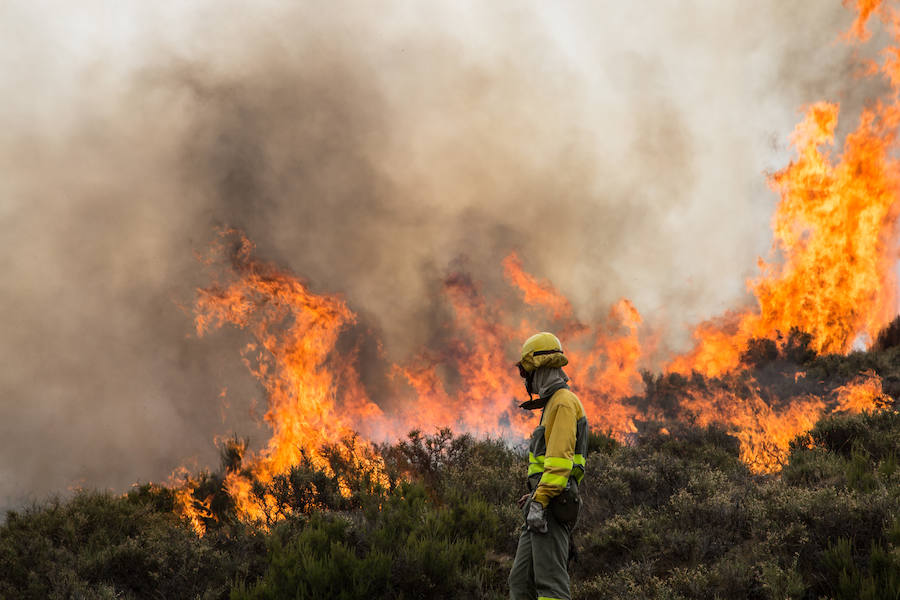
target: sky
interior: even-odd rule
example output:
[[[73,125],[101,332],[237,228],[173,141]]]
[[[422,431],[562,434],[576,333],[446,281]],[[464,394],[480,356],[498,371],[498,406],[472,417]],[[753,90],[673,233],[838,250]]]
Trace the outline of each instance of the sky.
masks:
[[[465,269],[488,290],[509,294],[499,261],[515,250],[529,272],[555,283],[585,321],[603,316],[618,298],[629,298],[672,351],[685,349],[691,324],[751,302],[744,285],[771,244],[770,218],[777,200],[765,178],[791,160],[789,137],[803,106],[819,100],[840,101],[847,129],[876,84],[855,79],[860,59],[838,37],[853,20],[838,0],[559,2],[310,1],[66,2],[12,0],[0,4],[0,226],[5,248],[0,263],[0,507],[14,507],[80,486],[123,490],[136,481],[163,481],[179,465],[216,466],[215,436],[235,431],[261,443],[267,432],[252,415],[261,393],[240,362],[241,331],[197,338],[189,309],[195,289],[209,282],[198,258],[222,226],[239,227],[258,245],[259,255],[303,277],[315,292],[341,294],[381,345],[387,360],[400,360],[428,344],[443,323],[436,290],[450,269]]]

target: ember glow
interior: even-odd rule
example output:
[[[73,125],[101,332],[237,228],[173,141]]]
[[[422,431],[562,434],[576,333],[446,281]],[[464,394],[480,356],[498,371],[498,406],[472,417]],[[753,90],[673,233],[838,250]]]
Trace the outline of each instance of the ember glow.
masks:
[[[371,441],[395,440],[414,428],[429,431],[444,426],[476,434],[521,439],[533,428],[533,416],[517,407],[525,394],[513,364],[519,343],[537,330],[552,330],[560,336],[571,363],[567,370],[595,428],[625,439],[644,424],[676,415],[701,425],[720,424],[739,440],[742,458],[754,472],[773,472],[782,464],[790,442],[831,411],[857,412],[872,409],[884,400],[879,377],[868,371],[846,386],[811,394],[801,371],[790,375],[794,386],[783,398],[768,397],[741,361],[752,340],[769,340],[783,350],[793,329],[810,335],[809,348],[819,354],[843,353],[871,340],[897,313],[895,269],[897,257],[900,166],[896,158],[896,132],[900,111],[897,51],[891,48],[879,72],[893,85],[893,95],[860,113],[857,127],[838,144],[839,106],[822,101],[807,108],[791,139],[796,155],[789,165],[769,177],[771,188],[781,197],[772,220],[774,242],[771,257],[759,260],[759,274],[746,283],[757,303],[702,323],[694,331],[695,346],[683,355],[671,357],[664,370],[669,376],[706,377],[709,384],[679,394],[675,410],[643,405],[632,400],[643,392],[641,370],[647,367],[661,333],[648,330],[633,303],[621,298],[598,322],[586,323],[576,315],[569,300],[551,284],[529,273],[514,252],[497,263],[510,288],[502,298],[488,293],[464,271],[447,273],[441,290],[450,315],[442,342],[390,367],[385,377],[395,384],[400,399],[373,398],[361,381],[355,351],[338,350],[341,333],[358,318],[339,296],[313,293],[299,278],[255,256],[253,243],[236,230],[223,231],[205,259],[217,281],[198,291],[194,308],[197,335],[206,335],[227,324],[246,330],[250,339],[243,350],[244,362],[265,390],[268,407],[264,418],[273,432],[265,447],[244,461],[245,471],[228,473],[226,486],[243,518],[260,523],[271,520],[273,499],[252,495],[250,476],[265,484],[306,458],[327,471],[320,448],[358,434]],[[898,18],[879,2],[858,0],[859,18],[847,36],[859,42],[866,40],[869,16],[879,14],[898,38]],[[383,466],[372,451],[355,455],[355,466],[379,478]],[[183,512],[197,526],[205,508],[183,497]]]

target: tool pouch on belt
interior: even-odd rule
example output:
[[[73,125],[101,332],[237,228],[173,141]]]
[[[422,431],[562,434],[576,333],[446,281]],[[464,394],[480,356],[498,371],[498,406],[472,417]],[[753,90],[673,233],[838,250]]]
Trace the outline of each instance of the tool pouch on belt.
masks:
[[[578,486],[575,480],[570,478],[564,490],[550,501],[550,510],[555,519],[562,524],[570,527],[574,527],[580,510],[581,500],[578,493]]]

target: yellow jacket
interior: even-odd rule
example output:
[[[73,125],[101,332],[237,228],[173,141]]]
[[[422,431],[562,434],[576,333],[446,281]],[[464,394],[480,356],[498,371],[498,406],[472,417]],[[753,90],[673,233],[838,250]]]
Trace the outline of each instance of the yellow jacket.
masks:
[[[530,489],[535,490],[533,499],[547,508],[551,499],[561,493],[565,488],[570,477],[580,483],[584,475],[588,438],[588,425],[582,404],[575,394],[566,388],[556,390],[544,407],[540,423],[532,435],[529,448],[529,466],[528,473]]]

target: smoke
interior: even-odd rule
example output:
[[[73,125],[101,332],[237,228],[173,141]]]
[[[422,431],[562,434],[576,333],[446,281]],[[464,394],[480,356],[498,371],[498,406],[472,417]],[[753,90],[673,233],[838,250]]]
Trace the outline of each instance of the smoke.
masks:
[[[853,80],[858,60],[836,37],[853,19],[838,2],[688,3],[539,2],[447,3],[262,2],[204,1],[162,7],[140,2],[8,2],[0,5],[0,216],[5,240],[0,287],[0,506],[12,506],[73,485],[125,488],[135,480],[161,480],[191,456],[201,465],[215,465],[213,436],[231,429],[260,441],[267,433],[249,415],[259,391],[239,360],[243,337],[232,331],[197,340],[184,308],[206,277],[196,258],[221,226],[240,227],[258,246],[260,255],[304,276],[317,292],[340,292],[361,316],[361,329],[384,347],[364,350],[364,362],[400,360],[436,337],[445,316],[436,292],[448,269],[462,265],[484,288],[507,294],[499,260],[516,250],[528,270],[557,284],[584,320],[603,315],[617,298],[629,297],[654,327],[666,326],[666,346],[683,347],[687,325],[748,301],[743,283],[771,242],[768,221],[776,200],[762,176],[789,161],[787,138],[804,104],[823,99],[842,101],[847,116],[870,95],[874,84]]]

